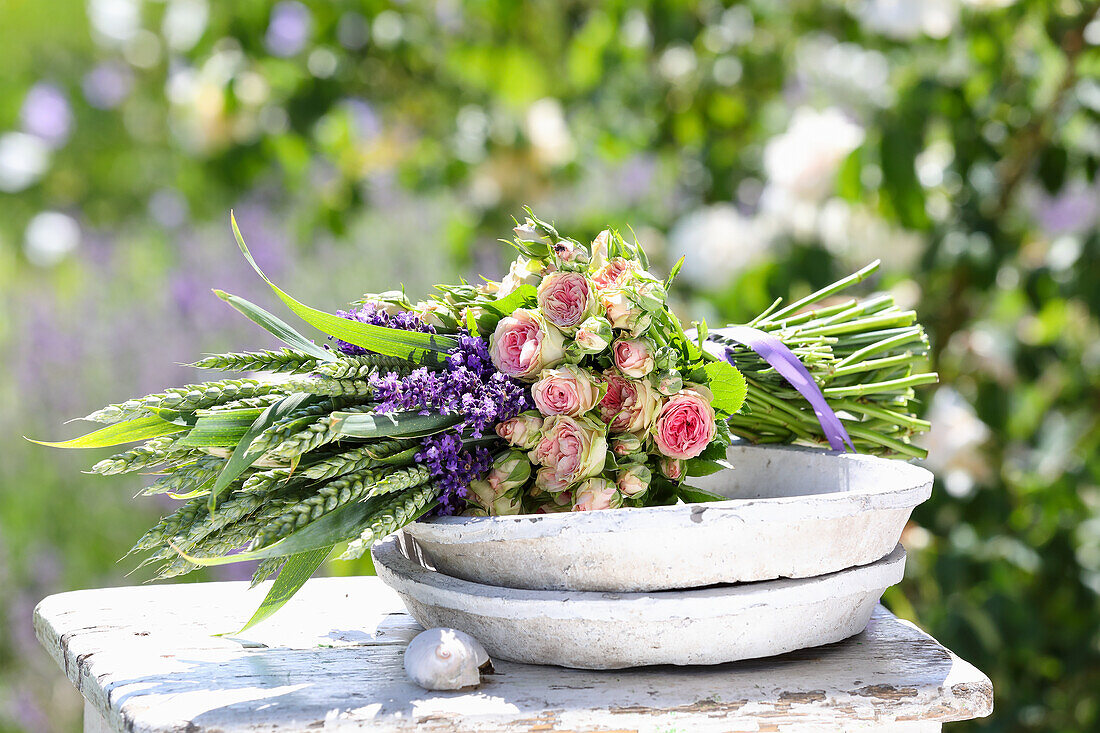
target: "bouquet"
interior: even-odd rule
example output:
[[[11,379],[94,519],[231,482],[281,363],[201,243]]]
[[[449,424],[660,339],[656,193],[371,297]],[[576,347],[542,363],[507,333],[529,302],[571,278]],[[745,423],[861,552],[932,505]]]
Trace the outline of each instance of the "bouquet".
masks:
[[[690,486],[690,479],[725,467],[726,447],[735,436],[754,442],[822,444],[890,455],[923,456],[909,439],[929,425],[912,414],[913,387],[935,381],[936,374],[922,371],[928,341],[913,312],[899,309],[888,295],[811,307],[865,278],[878,263],[784,308],[779,300],[749,324],[710,331],[704,322],[687,331],[668,306],[668,291],[680,262],[664,280],[651,272],[644,248],[609,228],[585,246],[529,212],[510,243],[519,253],[503,280],[443,285],[428,299],[412,303],[401,290],[367,295],[334,314],[308,307],[269,281],[256,265],[234,220],[232,229],[242,254],[292,312],[329,338],[319,345],[265,309],[236,296],[215,290],[224,301],[286,344],[282,349],[209,355],[192,364],[199,369],[247,373],[241,378],[207,381],[110,405],[83,418],[106,426],[77,439],[45,445],[81,448],[141,443],[96,464],[92,470],[104,476],[139,471],[152,474],[144,495],[166,494],[182,503],[134,544],[164,579],[207,565],[260,559],[253,583],[278,575],[250,625],[275,612],[339,545],[345,558],[359,557],[375,541],[426,514],[498,515],[601,510],[722,499]]]

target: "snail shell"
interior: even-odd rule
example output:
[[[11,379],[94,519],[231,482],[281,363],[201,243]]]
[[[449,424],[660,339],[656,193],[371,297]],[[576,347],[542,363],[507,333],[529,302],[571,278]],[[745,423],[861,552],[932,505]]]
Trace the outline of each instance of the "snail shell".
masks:
[[[480,670],[491,663],[483,646],[474,638],[459,630],[447,628],[433,628],[420,633],[409,643],[404,656],[404,667],[409,678],[418,685],[429,690],[454,690],[477,686],[480,682]]]

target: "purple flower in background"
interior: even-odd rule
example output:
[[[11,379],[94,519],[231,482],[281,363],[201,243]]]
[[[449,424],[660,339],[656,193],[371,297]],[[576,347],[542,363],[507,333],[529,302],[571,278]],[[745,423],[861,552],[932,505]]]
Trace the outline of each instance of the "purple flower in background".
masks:
[[[82,90],[87,101],[90,105],[99,109],[113,109],[122,103],[130,94],[133,84],[133,75],[128,67],[120,63],[108,62],[97,66],[85,75],[82,81]]]
[[[22,128],[28,133],[36,136],[56,147],[63,145],[70,135],[72,124],[72,115],[67,98],[59,88],[50,83],[37,83],[29,90],[24,100],[21,111]]]
[[[370,104],[364,100],[356,98],[349,98],[342,101],[341,105],[348,115],[357,139],[361,141],[369,141],[381,134],[382,126],[378,116]]]
[[[312,21],[309,10],[302,3],[286,0],[279,3],[273,8],[264,43],[271,54],[281,57],[289,57],[301,52],[310,36]]]

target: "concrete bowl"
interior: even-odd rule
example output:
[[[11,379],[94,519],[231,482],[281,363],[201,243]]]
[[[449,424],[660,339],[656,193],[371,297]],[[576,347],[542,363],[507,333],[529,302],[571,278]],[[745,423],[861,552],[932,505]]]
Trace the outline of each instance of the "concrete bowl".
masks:
[[[462,630],[480,641],[494,659],[588,669],[613,669],[660,664],[686,665],[713,664],[763,657],[839,641],[863,631],[883,591],[903,578],[905,551],[900,545],[876,563],[813,578],[779,580],[678,591],[624,594],[572,591],[535,591],[489,586],[458,579],[429,568],[412,539],[400,532],[377,544],[372,550],[378,576],[399,594],[412,616],[425,628],[448,627]]]
[[[735,467],[688,482],[727,497],[729,501],[576,513],[490,517],[438,517],[409,524],[404,530],[416,540],[428,562],[445,574],[475,582],[522,589],[630,592],[692,588],[715,584],[817,576],[876,561],[892,552],[914,507],[930,497],[933,477],[929,471],[902,461],[796,447],[769,447],[740,444],[730,447],[727,460]]]

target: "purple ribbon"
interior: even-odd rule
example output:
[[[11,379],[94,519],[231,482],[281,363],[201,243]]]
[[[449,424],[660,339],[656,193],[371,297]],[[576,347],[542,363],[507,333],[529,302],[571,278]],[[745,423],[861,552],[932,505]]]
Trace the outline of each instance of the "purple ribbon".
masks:
[[[828,405],[823,394],[803,364],[779,339],[764,331],[747,326],[730,326],[712,330],[710,334],[742,344],[752,349],[790,383],[810,404],[823,430],[832,450],[843,451],[846,445],[855,453],[854,447],[846,430],[837,416]],[[727,346],[721,356],[732,364],[731,349]]]

